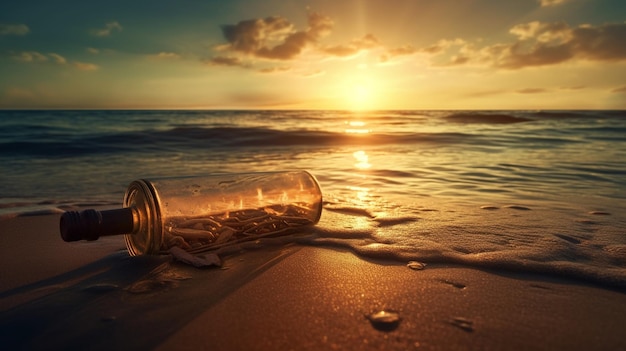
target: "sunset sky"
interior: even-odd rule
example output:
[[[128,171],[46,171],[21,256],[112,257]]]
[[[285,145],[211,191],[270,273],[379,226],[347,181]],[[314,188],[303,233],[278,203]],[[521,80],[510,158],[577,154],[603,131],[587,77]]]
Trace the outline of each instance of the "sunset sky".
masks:
[[[123,1],[25,0],[0,3],[0,108],[112,108],[301,109],[626,109],[626,0],[308,0],[259,1],[239,0]]]

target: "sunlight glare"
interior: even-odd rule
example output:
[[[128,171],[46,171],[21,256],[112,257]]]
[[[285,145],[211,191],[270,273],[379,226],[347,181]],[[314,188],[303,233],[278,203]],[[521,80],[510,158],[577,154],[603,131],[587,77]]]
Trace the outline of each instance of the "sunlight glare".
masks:
[[[366,125],[366,123],[362,121],[348,121],[350,122],[346,122],[352,127],[362,127]]]
[[[371,131],[368,129],[362,127],[365,127],[366,123],[362,121],[346,121],[345,124],[347,124],[349,128],[345,128],[345,133],[350,134],[367,134]]]
[[[370,89],[363,85],[359,84],[354,87],[354,99],[359,102],[363,102],[367,101],[371,94],[370,93]]]
[[[343,94],[347,105],[351,110],[369,110],[375,107],[376,103],[376,89],[374,89],[375,85],[368,79],[359,79],[345,85],[343,89],[344,90]]]
[[[355,167],[358,169],[363,170],[371,168],[371,164],[369,162],[369,158],[365,151],[360,150],[353,153],[353,157],[356,159],[357,163],[355,163]]]
[[[363,84],[355,84],[351,89],[349,99],[351,107],[356,110],[367,109],[371,106],[370,101],[371,96],[371,92],[369,88]]]
[[[365,187],[353,186],[348,186],[347,188],[355,193],[356,197],[357,200],[362,204],[368,202],[370,195],[369,193],[370,189]]]

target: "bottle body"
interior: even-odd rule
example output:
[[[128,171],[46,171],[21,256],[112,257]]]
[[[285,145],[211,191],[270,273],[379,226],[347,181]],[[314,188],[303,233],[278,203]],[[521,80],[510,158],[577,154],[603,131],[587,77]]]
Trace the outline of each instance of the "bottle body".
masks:
[[[305,171],[240,174],[221,174],[198,177],[169,178],[150,180],[136,180],[129,185],[124,198],[124,207],[133,210],[133,231],[125,235],[126,246],[131,255],[164,253],[175,245],[191,252],[198,252],[214,248],[234,242],[281,234],[295,230],[300,227],[317,223],[321,215],[322,207],[322,196],[320,187],[315,178]]]

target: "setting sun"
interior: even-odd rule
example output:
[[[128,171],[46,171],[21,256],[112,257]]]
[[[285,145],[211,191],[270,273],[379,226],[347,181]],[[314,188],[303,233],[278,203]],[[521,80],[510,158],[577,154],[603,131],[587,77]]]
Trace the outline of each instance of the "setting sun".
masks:
[[[367,101],[370,97],[370,91],[366,86],[362,85],[356,85],[354,88],[352,99],[355,103],[359,104],[363,104],[367,102]]]
[[[380,102],[379,96],[375,87],[371,79],[358,79],[360,80],[350,82],[345,85],[343,95],[344,95],[346,108],[350,110],[369,110],[382,108],[378,105]]]

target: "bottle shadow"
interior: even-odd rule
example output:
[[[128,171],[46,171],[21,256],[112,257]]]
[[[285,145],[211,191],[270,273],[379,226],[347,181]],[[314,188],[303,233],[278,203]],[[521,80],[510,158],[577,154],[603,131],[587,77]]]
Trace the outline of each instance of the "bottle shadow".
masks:
[[[80,349],[87,350],[101,350],[122,349],[145,350],[153,349],[175,332],[222,299],[298,249],[295,245],[248,251],[232,254],[224,258],[224,267],[199,269],[175,261],[169,256],[139,256],[131,257],[125,252],[117,252],[73,271],[34,283],[9,290],[0,294],[0,309],[8,304],[12,306],[0,313],[0,340],[6,349],[53,350]]]

